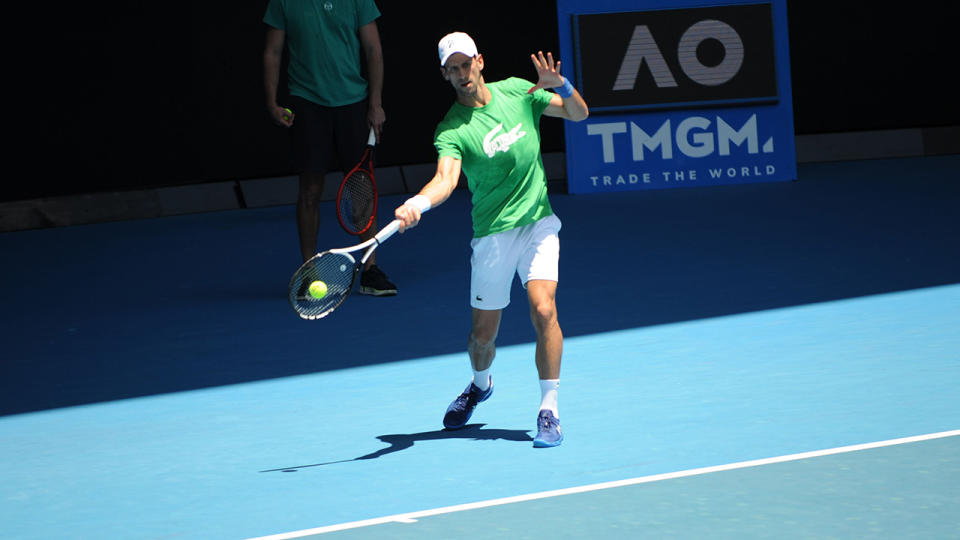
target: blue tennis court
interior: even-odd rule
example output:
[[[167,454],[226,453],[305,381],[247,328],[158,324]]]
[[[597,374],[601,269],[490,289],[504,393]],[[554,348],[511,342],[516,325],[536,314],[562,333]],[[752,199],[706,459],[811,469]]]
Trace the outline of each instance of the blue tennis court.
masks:
[[[496,391],[462,431],[441,430],[442,412],[468,380],[469,198],[462,190],[410,232],[389,239],[377,260],[401,289],[396,298],[351,297],[339,311],[321,321],[301,321],[286,304],[287,281],[300,262],[291,205],[0,234],[4,342],[0,397],[0,537],[17,539],[484,538],[586,538],[607,536],[665,538],[960,538],[960,155],[801,165],[799,181],[585,196],[554,195],[551,202],[563,221],[559,313],[566,339],[559,400],[565,440],[559,449],[531,448],[539,395],[533,358],[534,336],[519,285],[504,316],[493,373]],[[336,246],[353,243],[338,227],[331,204],[321,226],[323,243]],[[381,198],[387,216],[402,196]]]

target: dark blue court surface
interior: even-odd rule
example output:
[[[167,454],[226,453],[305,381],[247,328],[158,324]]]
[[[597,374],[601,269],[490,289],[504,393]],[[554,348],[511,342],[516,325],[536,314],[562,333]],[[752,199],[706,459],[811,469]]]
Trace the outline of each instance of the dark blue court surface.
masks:
[[[559,310],[566,339],[559,407],[567,440],[556,450],[531,448],[539,392],[533,360],[533,332],[519,285],[504,316],[494,374],[496,392],[461,432],[441,431],[442,412],[467,381],[469,198],[465,191],[426,215],[421,226],[384,244],[378,261],[402,291],[393,298],[352,297],[332,316],[311,323],[298,319],[286,302],[286,283],[299,262],[292,206],[1,234],[3,355],[0,376],[0,538],[298,538],[326,532],[334,538],[578,538],[606,536],[688,538],[960,538],[960,331],[960,156],[801,165],[797,182],[581,196],[553,195],[554,208],[563,221]],[[339,230],[331,206],[322,225],[322,244],[339,247],[355,241]],[[382,198],[383,220],[403,197]]]

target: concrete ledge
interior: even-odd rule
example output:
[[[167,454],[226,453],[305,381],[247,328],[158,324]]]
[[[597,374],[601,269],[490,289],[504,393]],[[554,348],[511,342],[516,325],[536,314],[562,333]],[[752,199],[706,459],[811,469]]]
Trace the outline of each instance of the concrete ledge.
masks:
[[[190,213],[294,204],[297,198],[298,181],[296,176],[209,183],[138,191],[103,193],[0,203],[0,232],[165,216]],[[809,135],[795,137],[798,163],[924,156],[928,155],[960,154],[960,126]],[[437,166],[433,163],[377,168],[377,184],[381,194],[388,195],[418,192],[433,176]],[[566,192],[566,165],[564,152],[555,152],[542,155],[551,192]],[[343,173],[332,173],[326,177],[322,199],[334,201]],[[466,177],[461,175],[460,188],[466,188]]]
[[[253,208],[292,204],[296,203],[299,186],[299,181],[297,176],[287,176],[259,179],[242,180],[238,182],[243,206]],[[400,167],[385,167],[375,169],[375,179],[379,193],[383,195],[389,195],[407,192]],[[329,173],[325,178],[322,200],[327,201],[335,200],[338,188],[343,178],[343,173]]]
[[[385,195],[390,195],[408,193],[401,167],[395,167],[375,168],[375,180],[377,185],[378,193]]]
[[[0,204],[0,232],[19,230],[146,218],[239,208],[234,182],[215,183],[176,187],[171,187],[140,191],[101,193],[22,201]]]
[[[923,143],[925,155],[932,155],[955,154],[960,153],[960,126],[945,126],[947,127],[929,128],[923,129]]]
[[[270,178],[247,180],[241,180],[239,183],[245,206],[252,208],[291,204],[291,201],[296,201],[298,189],[298,180],[296,176]]]
[[[240,207],[237,194],[238,187],[236,182],[220,182],[204,184],[159,188],[153,191],[159,207],[159,215],[176,215],[190,213],[236,209]]]
[[[797,159],[799,163],[808,162],[855,160],[866,159],[879,155],[886,157],[906,157],[923,155],[923,143],[922,130],[918,129],[904,130],[810,135],[796,137]]]
[[[426,183],[430,181],[436,172],[438,166],[434,163],[428,163],[426,164],[421,164],[405,165],[401,167],[403,176],[406,182],[406,188],[409,193],[418,193]],[[461,174],[461,181],[464,178]]]
[[[931,155],[956,154],[960,152],[960,126],[945,126],[947,127],[926,128],[806,135],[799,135],[795,138],[798,163],[908,157]]]

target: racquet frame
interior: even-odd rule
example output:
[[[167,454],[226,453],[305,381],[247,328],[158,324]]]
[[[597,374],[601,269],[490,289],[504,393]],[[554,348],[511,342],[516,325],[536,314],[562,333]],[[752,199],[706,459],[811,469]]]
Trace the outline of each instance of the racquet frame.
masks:
[[[367,232],[376,220],[378,195],[373,168],[373,153],[376,142],[375,130],[371,127],[368,138],[367,145],[360,160],[344,177],[339,186],[336,199],[336,210],[338,220],[341,226],[347,233],[359,236]],[[365,224],[355,227],[348,226],[347,221],[353,222],[353,216],[344,216],[342,210],[342,201],[345,190],[349,192],[348,183],[354,174],[362,171],[369,177],[372,191],[372,208]]]
[[[401,220],[395,219],[381,230],[372,238],[353,246],[328,250],[315,255],[301,265],[291,278],[289,285],[288,297],[292,308],[302,319],[313,320],[322,318],[330,314],[344,302],[352,290],[358,273],[377,247],[398,231],[401,224]],[[310,298],[302,294],[305,282],[313,272],[313,268],[319,266],[318,262],[323,257],[336,254],[344,255],[352,261],[354,266],[349,286],[342,292],[335,292],[340,296],[333,303],[320,312],[310,309],[311,303]],[[359,261],[352,254],[365,250]]]

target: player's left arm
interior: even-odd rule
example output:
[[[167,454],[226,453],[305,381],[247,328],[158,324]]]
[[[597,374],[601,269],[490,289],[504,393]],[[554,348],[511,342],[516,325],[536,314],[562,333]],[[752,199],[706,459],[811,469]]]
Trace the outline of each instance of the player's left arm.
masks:
[[[360,28],[359,35],[362,48],[365,56],[368,75],[369,92],[368,117],[368,124],[374,129],[378,144],[385,119],[385,113],[382,106],[382,93],[384,77],[384,65],[381,42],[376,21],[372,21]]]
[[[532,93],[541,88],[560,88],[559,92],[570,91],[570,95],[565,97],[555,93],[544,113],[546,116],[557,117],[578,122],[586,119],[589,115],[589,109],[581,95],[560,73],[560,61],[555,62],[550,51],[546,55],[541,50],[535,55],[531,54],[531,59],[538,73],[538,83],[527,92]]]

